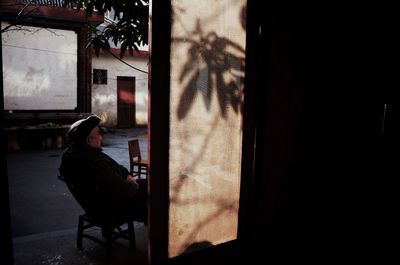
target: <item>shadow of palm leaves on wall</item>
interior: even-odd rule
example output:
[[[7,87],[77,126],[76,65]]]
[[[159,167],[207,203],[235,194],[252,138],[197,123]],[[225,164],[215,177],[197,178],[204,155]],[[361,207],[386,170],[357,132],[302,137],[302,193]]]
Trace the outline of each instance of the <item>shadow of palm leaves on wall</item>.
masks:
[[[184,119],[192,106],[195,99],[199,94],[202,98],[207,110],[210,110],[213,93],[216,93],[222,117],[226,120],[228,108],[232,107],[235,113],[241,112],[241,108],[243,99],[242,94],[241,87],[244,77],[245,50],[240,46],[232,41],[224,37],[219,37],[215,32],[211,32],[204,34],[198,21],[196,28],[192,33],[193,38],[175,38],[174,42],[190,43],[190,47],[188,50],[189,56],[178,79],[181,84],[187,80],[187,84],[184,88],[179,101],[177,115],[179,120]],[[198,41],[195,36],[199,36]]]

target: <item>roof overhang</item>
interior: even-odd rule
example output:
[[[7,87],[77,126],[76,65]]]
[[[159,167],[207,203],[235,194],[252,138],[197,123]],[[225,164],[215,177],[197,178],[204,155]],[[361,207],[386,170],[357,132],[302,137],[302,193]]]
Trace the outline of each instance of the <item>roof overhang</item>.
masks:
[[[42,18],[57,21],[77,23],[97,25],[104,22],[104,16],[93,12],[93,15],[87,17],[84,10],[78,10],[74,8],[61,7],[53,6],[49,6],[34,4],[28,4],[19,2],[15,0],[2,0],[0,3],[0,14],[2,19],[8,20],[14,16],[14,18],[21,12],[18,19],[22,21],[29,20],[29,18]]]
[[[149,55],[149,52],[145,50],[138,50],[140,51],[135,51],[133,52],[133,56],[146,57],[150,56]],[[119,56],[121,50],[118,48],[110,48],[109,51],[115,55],[118,55]],[[129,54],[128,50],[127,52],[126,50],[126,54]],[[104,52],[102,49],[101,52]]]

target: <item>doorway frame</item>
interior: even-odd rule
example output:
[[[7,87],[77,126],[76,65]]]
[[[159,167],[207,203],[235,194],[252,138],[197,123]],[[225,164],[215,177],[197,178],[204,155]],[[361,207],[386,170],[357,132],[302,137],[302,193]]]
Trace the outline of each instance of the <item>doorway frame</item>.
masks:
[[[136,96],[135,98],[136,90],[136,78],[133,76],[117,76],[117,123],[117,127],[119,128],[131,128],[136,127]],[[133,102],[131,107],[132,107],[133,112],[132,117],[133,115],[133,122],[132,127],[127,127],[123,126],[121,127],[121,123],[122,115],[120,114],[121,100],[119,94],[121,88],[119,85],[120,81],[132,81],[133,87],[132,95],[133,97]]]

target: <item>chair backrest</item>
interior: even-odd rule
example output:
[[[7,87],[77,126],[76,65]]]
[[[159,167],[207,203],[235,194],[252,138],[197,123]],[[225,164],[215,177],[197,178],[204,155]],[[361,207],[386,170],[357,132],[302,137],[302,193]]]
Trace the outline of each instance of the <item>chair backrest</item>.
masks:
[[[83,192],[79,192],[76,186],[69,180],[64,177],[66,176],[59,175],[58,178],[64,182],[71,193],[76,200],[82,208],[86,211],[88,207],[87,203],[82,193]]]
[[[111,214],[106,211],[106,209],[99,207],[93,203],[93,200],[89,200],[89,197],[84,195],[88,192],[81,189],[70,180],[61,175],[57,177],[65,183],[68,189],[71,193],[75,199],[82,208],[88,217],[100,223],[109,222],[113,218]]]
[[[137,139],[132,139],[128,141],[129,151],[130,161],[139,161],[142,159],[141,156],[140,148],[139,144],[139,140]]]

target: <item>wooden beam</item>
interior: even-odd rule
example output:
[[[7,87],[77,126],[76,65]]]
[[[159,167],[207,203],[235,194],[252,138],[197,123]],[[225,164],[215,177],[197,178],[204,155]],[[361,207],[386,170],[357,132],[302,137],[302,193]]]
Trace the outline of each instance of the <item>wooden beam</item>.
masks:
[[[33,4],[19,3],[14,0],[5,0],[0,2],[1,15],[5,14],[9,14],[16,15],[21,12],[22,9],[24,9],[20,16],[27,17],[31,17],[44,18],[56,20],[75,22],[83,23],[89,23],[95,25],[102,23],[105,17],[94,12],[92,16],[86,16],[84,10],[79,10],[71,8],[61,7],[48,6]]]

